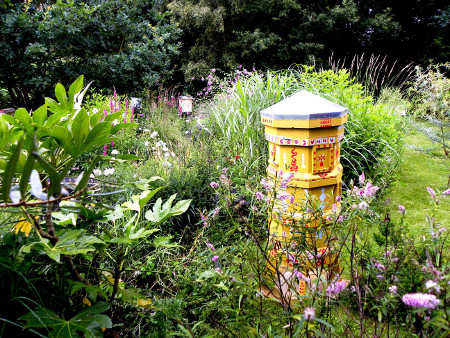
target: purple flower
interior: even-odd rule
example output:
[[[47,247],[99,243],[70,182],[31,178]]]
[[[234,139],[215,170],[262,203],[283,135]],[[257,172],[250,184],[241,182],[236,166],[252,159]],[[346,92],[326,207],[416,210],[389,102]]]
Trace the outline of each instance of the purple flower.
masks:
[[[359,184],[362,186],[364,184],[365,180],[365,175],[363,171],[362,173],[359,177]]]
[[[261,180],[261,184],[263,185],[266,190],[270,190],[271,188],[271,187],[269,183],[266,179],[262,178]]]
[[[223,174],[221,174],[219,178],[220,182],[224,185],[228,185],[229,183],[229,181],[227,177]]]
[[[367,202],[363,201],[358,204],[358,208],[361,210],[365,210],[368,209],[369,206]]]
[[[211,182],[210,185],[212,188],[217,189],[219,186],[220,185],[216,182]]]
[[[430,309],[434,309],[439,305],[440,301],[436,296],[432,294],[413,293],[411,294],[407,294],[403,295],[402,300],[406,305],[412,307],[417,308]]]
[[[329,285],[326,291],[327,295],[330,296],[336,295],[340,293],[341,291],[347,287],[347,282],[343,280],[335,282],[334,282]]]
[[[315,308],[310,307],[306,307],[304,311],[304,316],[307,321],[313,320],[315,317]]]
[[[216,251],[215,250],[214,246],[210,243],[208,239],[207,239],[205,243],[206,243],[207,247],[212,251]]]
[[[436,196],[435,192],[432,188],[428,187],[427,186],[427,190],[430,195],[432,198],[436,198]]]
[[[256,199],[261,200],[265,199],[264,198],[264,194],[260,192],[256,192],[255,197],[256,195]]]
[[[215,67],[214,69],[213,67],[211,70],[211,73],[215,73],[216,71]]]
[[[214,210],[212,217],[215,218],[219,215],[220,211],[220,208],[218,207],[217,206]]]
[[[212,261],[217,261],[219,258],[219,256],[213,256],[212,259]]]
[[[425,288],[427,289],[429,293],[433,291],[433,290],[438,293],[440,292],[440,287],[436,282],[432,280],[428,280],[425,284]]]
[[[406,210],[404,206],[400,204],[399,207],[399,212],[402,214],[406,214]]]
[[[370,197],[374,196],[379,189],[379,187],[378,186],[374,186],[370,183],[372,182],[367,182],[366,186],[364,187],[362,195],[364,196],[362,197]]]
[[[332,211],[333,213],[337,213],[338,212],[338,208],[336,204],[334,202],[332,206]]]
[[[341,200],[341,196],[337,195],[339,196],[336,196],[336,202],[340,202]]]
[[[450,195],[450,188],[448,189],[443,191],[442,193],[445,197],[446,196]]]
[[[380,262],[377,262],[374,264],[377,269],[380,270],[384,271],[386,269],[384,265],[379,263]]]

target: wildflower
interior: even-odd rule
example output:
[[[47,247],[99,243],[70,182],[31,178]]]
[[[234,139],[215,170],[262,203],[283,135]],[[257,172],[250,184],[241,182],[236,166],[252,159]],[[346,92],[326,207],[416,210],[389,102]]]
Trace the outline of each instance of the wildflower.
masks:
[[[264,198],[264,194],[263,194],[260,192],[256,192],[255,197],[256,195],[256,199],[261,200],[265,199]]]
[[[150,130],[146,128],[145,129],[144,127],[143,132],[146,133],[150,132]]]
[[[219,186],[220,185],[216,182],[211,182],[210,185],[212,188],[217,189]]]
[[[337,213],[338,211],[337,205],[334,203],[332,206],[332,211],[333,213]]]
[[[326,290],[327,295],[331,297],[331,296],[339,294],[344,289],[347,287],[347,282],[343,280],[335,282],[333,282],[330,284]]]
[[[157,137],[158,136],[158,132],[157,131],[153,131],[150,136],[152,139]]]
[[[404,206],[400,204],[399,207],[399,212],[402,214],[406,214],[406,210]]]
[[[380,270],[384,271],[386,269],[384,265],[379,263],[380,262],[377,262],[374,264],[377,269]]]
[[[436,296],[432,294],[413,293],[411,294],[407,294],[403,295],[402,299],[403,303],[409,306],[416,308],[430,309],[434,309],[439,305],[440,301]]]
[[[215,67],[214,69],[213,67],[211,70],[211,73],[215,73],[216,71]]]
[[[433,291],[433,290],[438,293],[440,292],[440,288],[438,284],[434,281],[432,280],[428,280],[425,284],[425,288],[427,289],[429,293]]]
[[[207,221],[208,223],[208,217],[203,215],[204,214],[200,213],[201,220],[204,222],[202,223],[205,227],[206,226],[208,225]]]
[[[101,176],[102,174],[102,170],[98,169],[94,169],[93,172],[94,176]]]
[[[427,190],[430,195],[432,198],[436,198],[436,196],[435,192],[432,188],[428,187],[427,186]]]
[[[220,209],[221,208],[217,207],[214,209],[213,216],[212,214],[213,218],[215,218],[219,215],[220,211]]]
[[[338,223],[342,223],[344,220],[343,216],[342,215],[338,217],[337,221]]]
[[[12,231],[15,229],[15,234],[18,234],[19,232],[19,231],[25,234],[26,238],[27,236],[28,238],[30,231],[31,233],[32,225],[26,218],[20,218],[19,221],[14,227]],[[39,217],[35,217],[36,221],[38,218]]]
[[[228,168],[224,167],[226,168],[224,168],[220,171],[224,174],[226,174],[228,170]]]
[[[391,285],[388,289],[390,293],[395,294],[397,294],[397,286],[395,285]]]
[[[359,203],[358,206],[359,209],[364,210],[368,209],[369,206],[367,202],[363,201]]]
[[[220,256],[216,256],[216,255],[212,257],[212,261],[217,261],[219,257]]]
[[[170,153],[172,157],[175,157],[175,153],[173,152]]]
[[[213,83],[210,79],[207,83],[207,86],[211,86]]]
[[[261,184],[263,185],[266,190],[270,190],[271,188],[271,187],[267,180],[263,178],[261,180]]]
[[[214,246],[210,243],[208,239],[207,239],[205,243],[206,243],[207,247],[212,251],[216,251],[215,250]]]
[[[341,200],[341,196],[337,195],[339,196],[336,196],[336,202],[340,202]]]
[[[379,189],[379,187],[378,186],[374,186],[370,183],[372,182],[367,182],[367,183],[362,192],[362,196],[368,198],[366,197],[370,197],[374,196]]]
[[[442,193],[445,197],[446,196],[450,195],[450,188],[448,189],[443,191]]]
[[[313,320],[315,317],[315,308],[310,307],[306,307],[304,311],[304,316],[307,321]]]
[[[223,274],[223,271],[218,267],[219,268],[215,268],[215,271],[220,274]]]
[[[219,178],[220,182],[224,185],[228,185],[229,183],[229,181],[227,177],[223,174],[221,174]]]
[[[365,180],[365,175],[363,171],[362,173],[359,177],[359,184],[362,186],[364,184]]]
[[[118,155],[119,153],[117,149],[113,149],[111,152],[112,155]]]
[[[148,147],[150,143],[148,142],[150,141],[145,141],[144,144],[147,148]]]

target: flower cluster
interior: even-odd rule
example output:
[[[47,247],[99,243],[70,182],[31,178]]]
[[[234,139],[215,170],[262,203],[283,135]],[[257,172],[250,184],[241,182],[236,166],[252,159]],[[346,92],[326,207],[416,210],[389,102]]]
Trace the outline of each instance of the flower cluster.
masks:
[[[340,280],[342,281],[333,282],[330,284],[326,290],[327,295],[331,297],[331,296],[336,295],[340,293],[347,287],[347,282],[344,280]]]
[[[407,294],[403,295],[402,299],[403,303],[410,307],[424,309],[434,309],[439,305],[440,301],[436,296],[432,294],[413,293],[411,294]]]

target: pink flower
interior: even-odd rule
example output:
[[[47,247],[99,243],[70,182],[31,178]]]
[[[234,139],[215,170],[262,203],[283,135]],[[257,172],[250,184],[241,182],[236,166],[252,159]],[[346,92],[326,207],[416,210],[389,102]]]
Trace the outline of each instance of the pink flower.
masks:
[[[332,211],[333,213],[337,213],[338,212],[338,208],[336,204],[334,203],[332,206]]]
[[[427,190],[430,195],[432,198],[436,198],[436,196],[435,192],[432,188],[428,187],[427,186]]]
[[[365,175],[363,171],[362,173],[359,177],[359,184],[362,186],[364,184],[365,180]]]
[[[219,186],[220,185],[216,182],[211,182],[210,185],[212,188],[217,189]]]
[[[212,251],[216,251],[215,250],[214,246],[210,243],[208,239],[207,239],[205,243],[206,243],[207,247]]]
[[[337,195],[339,196],[336,196],[336,202],[340,202],[341,200],[341,196]]]
[[[213,256],[212,259],[212,261],[217,261],[219,258],[219,256]]]
[[[399,212],[402,214],[406,214],[406,210],[404,206],[400,204],[399,207]]]
[[[308,321],[313,320],[315,317],[315,308],[310,307],[306,307],[304,310],[304,318]]]
[[[347,282],[343,280],[335,282],[334,282],[329,285],[326,291],[327,295],[330,296],[336,295],[340,293],[341,291],[347,287]]]
[[[216,71],[215,67],[214,69],[213,67],[211,70],[211,73],[215,73]]]
[[[416,308],[430,309],[434,309],[439,305],[440,301],[436,296],[432,294],[413,293],[411,294],[405,294],[402,298],[403,303],[404,303],[408,306]]]
[[[264,194],[263,194],[260,192],[256,192],[255,197],[256,195],[256,199],[261,200],[265,199],[264,198]]]
[[[218,207],[217,206],[214,210],[212,217],[214,218],[218,218],[216,217],[218,216],[220,212],[220,208]]]
[[[445,197],[446,196],[450,195],[450,188],[448,189],[443,191],[442,193]]]

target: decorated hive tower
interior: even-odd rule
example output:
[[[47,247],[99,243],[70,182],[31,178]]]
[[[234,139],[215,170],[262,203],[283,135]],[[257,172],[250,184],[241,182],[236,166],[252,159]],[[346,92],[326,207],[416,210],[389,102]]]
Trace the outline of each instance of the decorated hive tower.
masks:
[[[318,271],[329,278],[340,271],[333,249],[329,227],[332,222],[332,216],[340,207],[339,199],[342,189],[342,166],[340,162],[340,142],[344,136],[344,124],[347,120],[348,109],[307,91],[301,91],[261,112],[261,120],[265,127],[265,136],[269,146],[268,182],[274,189],[275,204],[269,220],[269,238],[270,248],[268,269],[274,277],[276,292],[286,291],[288,283],[292,285],[294,274],[294,270],[312,278],[318,278],[313,273]],[[306,294],[306,283],[301,279],[297,284],[299,295]],[[320,265],[321,269],[316,268]]]

